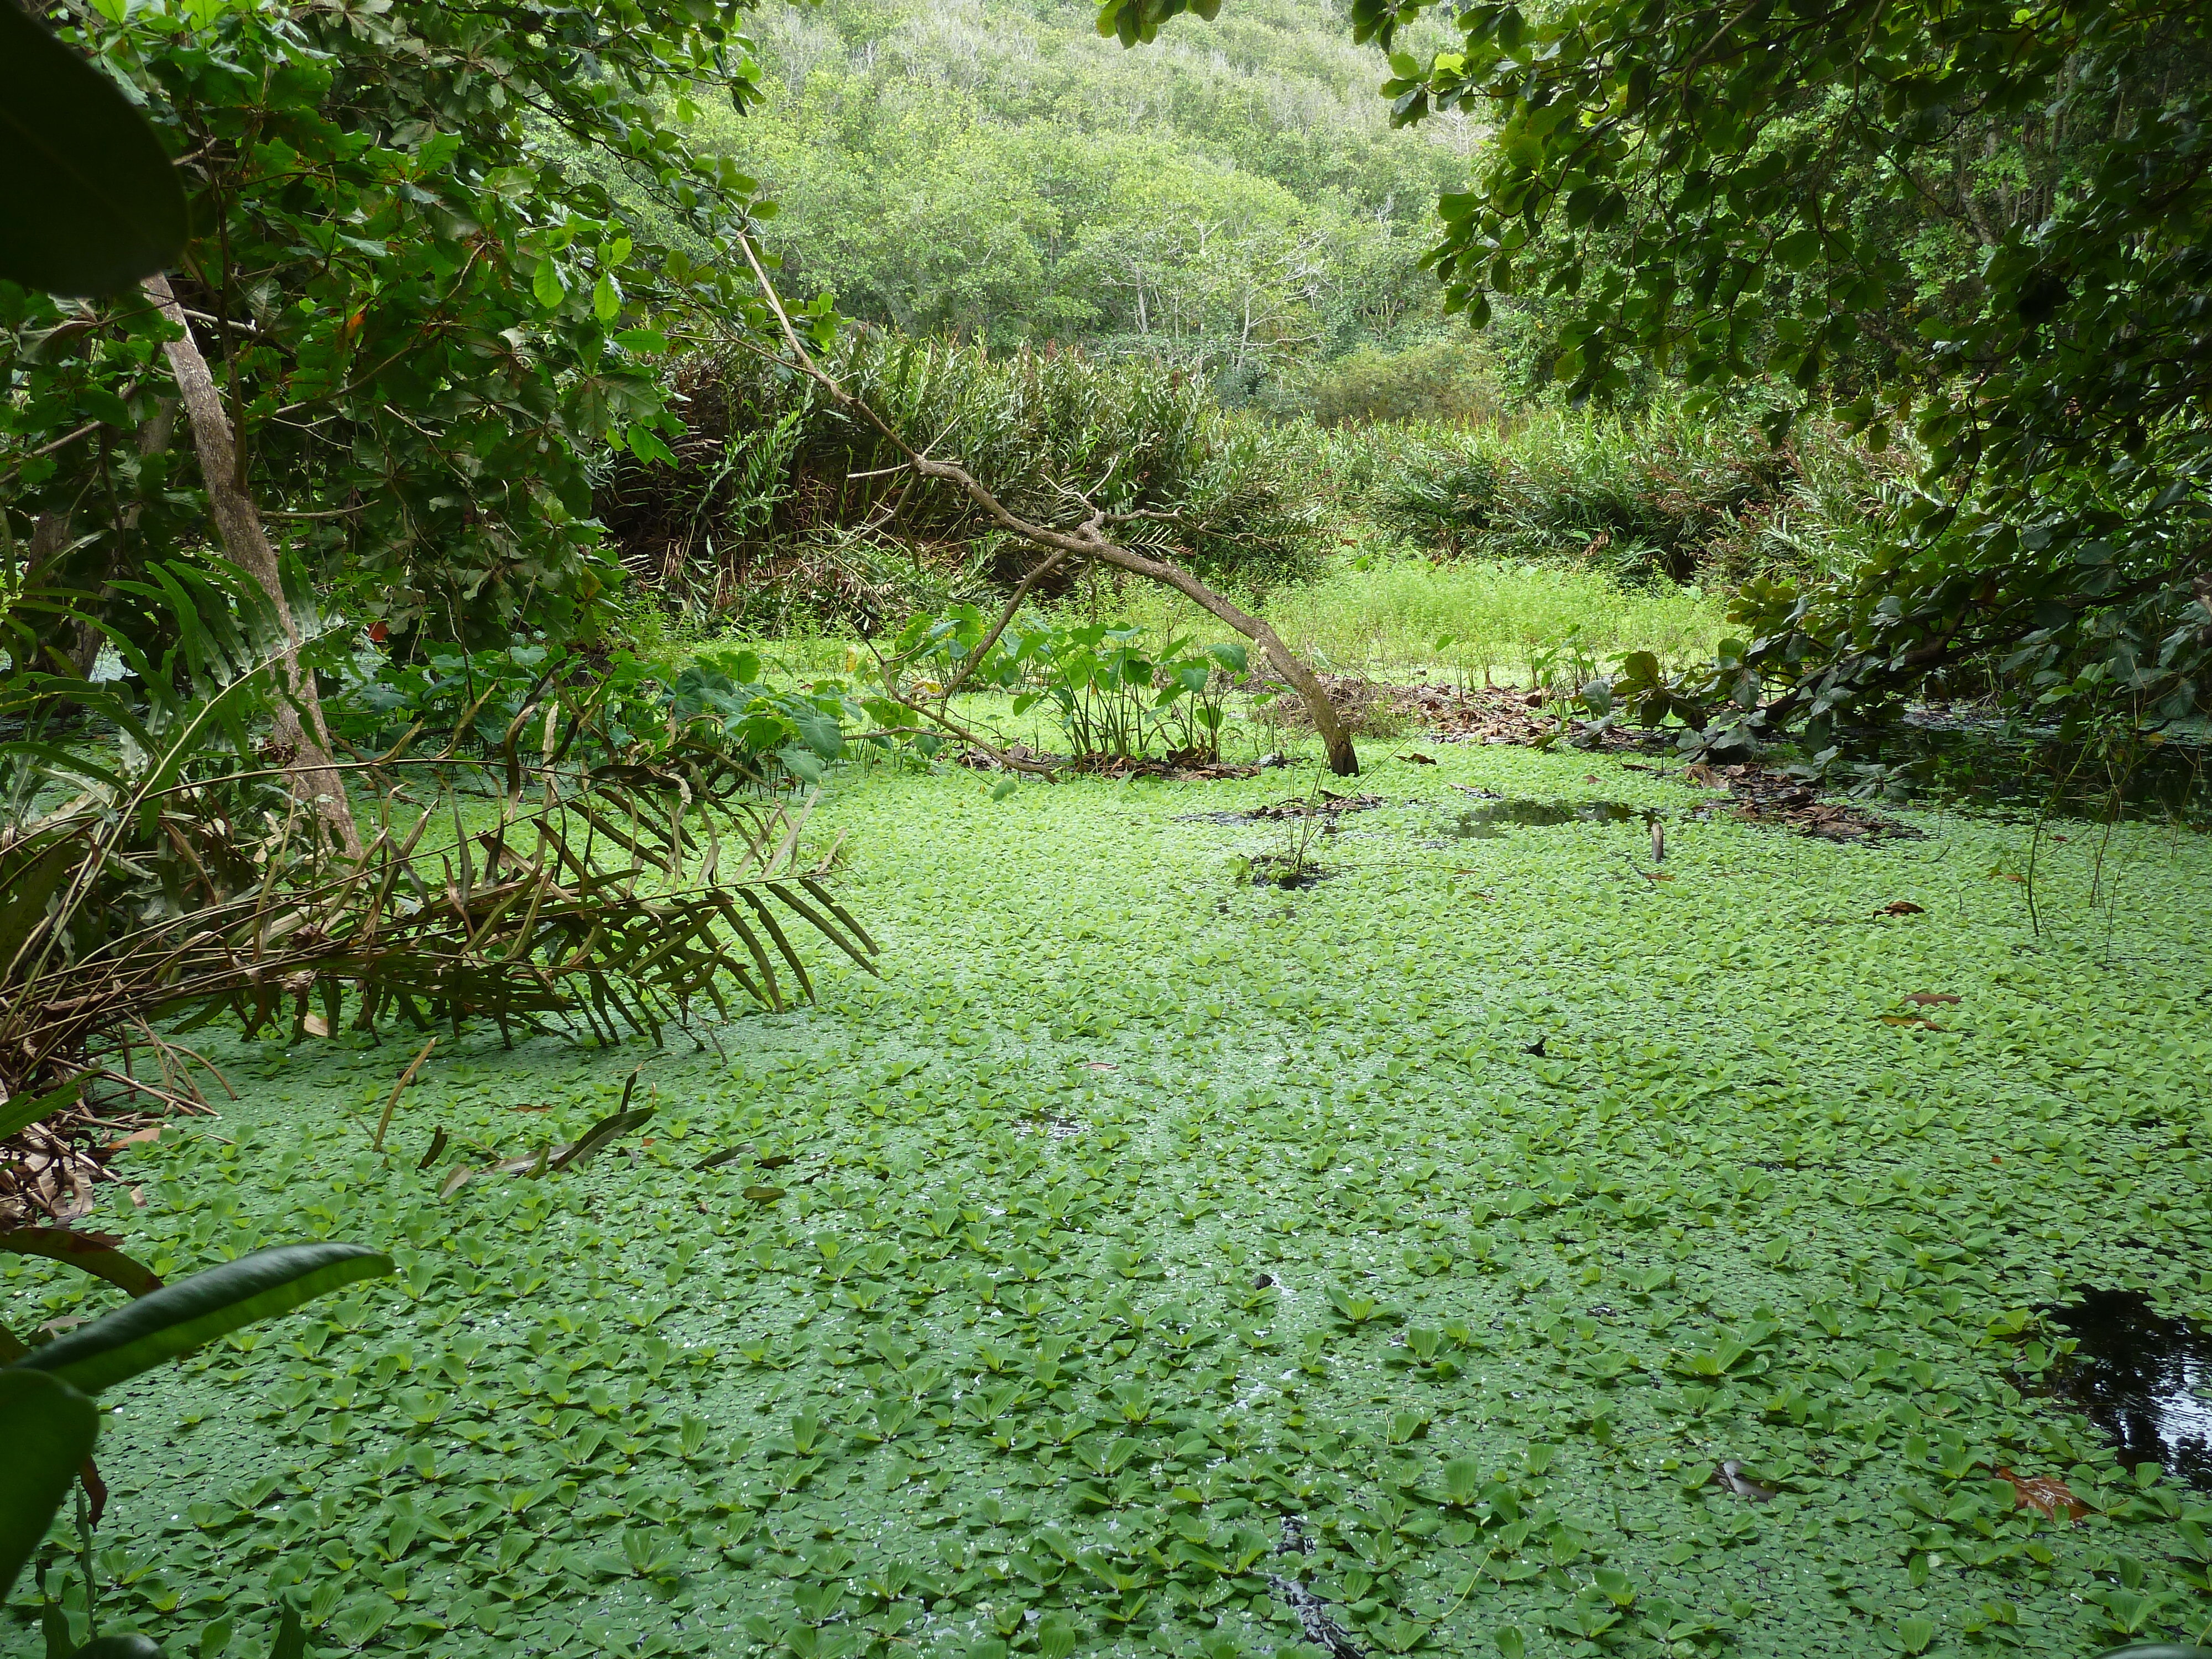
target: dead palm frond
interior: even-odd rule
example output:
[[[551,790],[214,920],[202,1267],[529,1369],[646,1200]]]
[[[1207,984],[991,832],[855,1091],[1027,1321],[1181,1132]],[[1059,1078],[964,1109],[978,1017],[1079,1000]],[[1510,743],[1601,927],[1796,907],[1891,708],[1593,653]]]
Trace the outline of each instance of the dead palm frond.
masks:
[[[827,886],[837,848],[805,850],[811,805],[762,793],[756,758],[687,736],[680,753],[592,764],[571,753],[528,755],[517,734],[570,725],[532,700],[495,754],[386,755],[349,767],[363,850],[343,854],[283,785],[283,758],[256,752],[252,721],[272,692],[280,647],[255,649],[252,605],[240,601],[219,624],[183,623],[179,650],[160,664],[133,658],[129,680],[102,684],[14,673],[0,690],[0,719],[21,720],[23,732],[0,749],[0,1139],[74,1102],[94,1082],[173,1109],[197,1103],[204,1066],[182,1040],[192,1026],[229,1015],[250,1035],[279,1025],[295,1036],[404,1021],[421,1028],[489,1018],[503,1030],[572,1027],[611,1040],[745,1003],[777,1010],[814,994],[799,941],[814,935],[871,972],[876,945]],[[50,738],[52,711],[65,706],[82,717],[65,744]],[[164,574],[198,617],[226,613]]]

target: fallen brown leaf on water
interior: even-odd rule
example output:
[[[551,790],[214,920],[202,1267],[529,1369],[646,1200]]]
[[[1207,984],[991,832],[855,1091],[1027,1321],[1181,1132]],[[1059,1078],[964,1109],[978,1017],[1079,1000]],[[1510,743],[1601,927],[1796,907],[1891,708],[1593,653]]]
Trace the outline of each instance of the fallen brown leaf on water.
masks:
[[[1995,1474],[2014,1487],[2016,1507],[2032,1509],[2051,1521],[2058,1519],[2063,1512],[2069,1523],[2086,1516],[2089,1510],[2063,1482],[2054,1476],[2022,1477],[2002,1464],[1994,1468]]]
[[[1596,775],[1586,775],[1583,780],[1584,783],[1594,784],[1601,781]]]
[[[1638,872],[1648,880],[1655,882],[1670,882],[1675,879],[1674,875],[1671,872]]]
[[[319,1038],[329,1036],[329,1025],[322,1015],[308,1014],[301,1021],[301,1030],[305,1035]]]
[[[2025,884],[2026,878],[2020,872],[1993,871],[1989,872],[1994,877],[2016,884]]]
[[[1118,1066],[1110,1063],[1095,1062],[1085,1062],[1086,1068],[1098,1073],[1107,1073],[1118,1071]]]
[[[1895,1026],[1944,1032],[1947,1029],[1923,1018],[1900,1014],[1884,1014],[1880,1017],[1883,1023]]]
[[[1396,757],[1407,763],[1418,765],[1432,766],[1437,763],[1434,757],[1418,753],[1408,752]]]
[[[157,1125],[138,1130],[105,1145],[103,1150],[110,1153],[117,1152],[130,1146],[157,1142],[161,1133],[161,1127]]]
[[[1910,993],[1899,1000],[1902,1002],[1922,1006],[1938,1005],[1960,1005],[1962,1001],[1961,996],[1954,994],[1927,992]]]
[[[1874,914],[1880,915],[1901,915],[1923,914],[1923,908],[1908,901],[1899,900],[1882,907]]]
[[[438,1194],[441,1200],[448,1198],[468,1181],[474,1172],[469,1165],[462,1164],[455,1167],[447,1176],[441,1185]]]
[[[540,1104],[537,1105],[518,1105],[507,1108],[511,1111],[520,1113],[544,1113],[552,1109],[550,1105]]]

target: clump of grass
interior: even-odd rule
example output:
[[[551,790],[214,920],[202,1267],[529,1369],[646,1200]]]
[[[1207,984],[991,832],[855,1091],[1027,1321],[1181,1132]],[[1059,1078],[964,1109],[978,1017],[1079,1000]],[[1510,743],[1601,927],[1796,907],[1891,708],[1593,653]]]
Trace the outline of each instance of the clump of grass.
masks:
[[[1413,556],[1362,556],[1340,559],[1322,580],[1270,595],[1261,609],[1289,643],[1325,669],[1388,679],[1438,671],[1472,678],[1523,679],[1531,655],[1573,635],[1583,650],[1603,658],[1644,648],[1673,661],[1708,654],[1723,631],[1723,605],[1720,596],[1666,582],[1628,589],[1601,572],[1488,561],[1437,564]],[[1188,631],[1207,641],[1227,631],[1176,594],[1131,586],[1097,599],[1118,619],[1161,632]]]

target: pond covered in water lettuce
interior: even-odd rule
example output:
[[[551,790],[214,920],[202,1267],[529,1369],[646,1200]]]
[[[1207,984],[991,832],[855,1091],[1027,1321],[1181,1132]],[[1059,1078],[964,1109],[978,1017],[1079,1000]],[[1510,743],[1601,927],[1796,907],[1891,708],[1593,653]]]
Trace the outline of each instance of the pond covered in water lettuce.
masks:
[[[2022,829],[1916,812],[1926,839],[1843,846],[1683,811],[1691,792],[1589,757],[1439,746],[1433,768],[1381,759],[1361,784],[1383,800],[1322,839],[1298,823],[1182,821],[1269,804],[1304,780],[1027,786],[1000,803],[973,775],[840,775],[820,819],[852,835],[846,899],[884,945],[882,981],[824,963],[821,1006],[608,1052],[448,1039],[398,1109],[389,1161],[368,1152],[368,1129],[412,1048],[214,1049],[241,1097],[136,1161],[143,1191],[88,1219],[171,1275],[268,1242],[330,1235],[391,1245],[402,1271],[122,1389],[102,1445],[106,1628],[140,1623],[179,1651],[264,1651],[280,1596],[308,1608],[326,1652],[942,1656],[1316,1653],[1316,1640],[1373,1656],[2086,1654],[2130,1636],[2199,1636],[2212,1499],[2130,1456],[2057,1387],[2063,1308],[2087,1285],[2142,1292],[2167,1320],[2212,1313],[2210,842],[2142,824],[2041,849],[2030,917]],[[636,1139],[577,1171],[441,1184],[605,1116],[640,1061],[659,1115]],[[1544,828],[1422,845],[1470,801],[1453,782],[1522,800],[1625,804]],[[9,1262],[6,1323],[22,1330],[81,1305],[42,1262]],[[1331,878],[1291,892],[1251,882],[1255,860],[1324,855]],[[41,1650],[27,1583],[4,1650]],[[1652,866],[1647,810],[1668,819],[1665,865]]]

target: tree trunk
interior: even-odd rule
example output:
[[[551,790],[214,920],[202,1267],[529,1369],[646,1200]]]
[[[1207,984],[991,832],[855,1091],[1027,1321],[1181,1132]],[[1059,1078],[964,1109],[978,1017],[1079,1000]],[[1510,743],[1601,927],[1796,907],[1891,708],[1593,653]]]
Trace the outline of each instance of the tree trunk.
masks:
[[[180,332],[164,347],[195,441],[215,522],[227,556],[254,579],[270,600],[289,641],[279,665],[279,696],[274,702],[274,739],[288,754],[285,763],[293,793],[318,813],[337,842],[350,855],[359,857],[362,846],[340,773],[331,757],[313,677],[301,670],[296,652],[301,633],[283,595],[280,567],[242,474],[235,436],[209,368],[165,275],[146,277],[142,286],[155,305]]]

